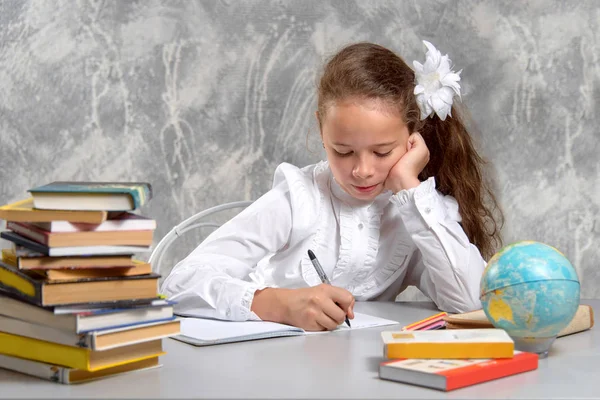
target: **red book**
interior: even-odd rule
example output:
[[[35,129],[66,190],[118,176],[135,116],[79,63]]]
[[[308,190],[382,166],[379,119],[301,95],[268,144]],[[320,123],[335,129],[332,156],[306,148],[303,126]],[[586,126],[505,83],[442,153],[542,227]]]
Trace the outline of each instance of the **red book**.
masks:
[[[537,369],[538,365],[538,354],[515,351],[514,358],[492,359],[399,359],[382,362],[379,369],[379,377],[383,379],[422,386],[444,391],[448,391],[520,373]]]

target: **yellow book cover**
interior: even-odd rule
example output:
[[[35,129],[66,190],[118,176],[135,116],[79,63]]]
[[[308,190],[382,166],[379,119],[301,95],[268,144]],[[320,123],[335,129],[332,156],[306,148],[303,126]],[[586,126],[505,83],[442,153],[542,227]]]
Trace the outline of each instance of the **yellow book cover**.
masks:
[[[471,358],[512,358],[514,353],[514,342],[504,330],[498,329],[466,329],[462,330],[405,331],[383,331],[381,335],[384,345],[384,357],[391,359],[397,358],[446,359]]]
[[[50,381],[68,385],[73,384],[120,375],[133,372],[146,370],[160,367],[159,358],[154,356],[150,358],[96,371],[95,372],[76,369],[15,357],[0,354],[0,367],[10,370],[33,376]]]
[[[59,344],[22,336],[0,332],[0,353],[11,356],[88,371],[96,371],[162,355],[164,354],[162,347],[162,339],[120,347],[104,351],[96,351]]]
[[[34,208],[32,197],[12,203],[0,206],[0,218],[9,221],[38,222],[67,221],[72,222],[98,224],[107,220],[108,216],[108,211],[81,211],[59,210],[42,210]]]

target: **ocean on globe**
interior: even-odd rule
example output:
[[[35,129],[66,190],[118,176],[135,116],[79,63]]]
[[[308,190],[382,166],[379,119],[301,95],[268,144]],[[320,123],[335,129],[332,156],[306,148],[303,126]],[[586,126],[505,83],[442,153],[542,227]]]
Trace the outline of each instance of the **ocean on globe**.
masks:
[[[522,241],[504,247],[491,258],[482,276],[480,296],[485,314],[494,326],[505,330],[513,339],[517,350],[535,352],[545,357],[551,345],[559,332],[571,322],[578,308],[580,300],[580,284],[575,269],[566,257],[554,247],[534,241]]]

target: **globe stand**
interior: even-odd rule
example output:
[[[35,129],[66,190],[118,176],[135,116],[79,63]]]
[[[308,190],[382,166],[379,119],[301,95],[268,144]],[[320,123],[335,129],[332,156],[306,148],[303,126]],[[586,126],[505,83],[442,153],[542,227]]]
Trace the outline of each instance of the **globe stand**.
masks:
[[[520,351],[533,353],[537,353],[540,359],[547,358],[549,350],[556,337],[545,338],[527,337],[512,337],[515,344],[515,349]]]

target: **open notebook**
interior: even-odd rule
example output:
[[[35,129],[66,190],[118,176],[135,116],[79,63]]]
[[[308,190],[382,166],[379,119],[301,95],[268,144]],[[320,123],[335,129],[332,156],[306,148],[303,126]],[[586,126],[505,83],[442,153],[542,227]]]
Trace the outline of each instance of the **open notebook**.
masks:
[[[171,338],[197,346],[202,346],[261,339],[277,337],[307,335],[329,333],[327,332],[307,332],[300,328],[278,323],[262,321],[246,321],[240,322],[201,318],[181,318],[181,334]],[[352,329],[343,324],[332,332],[398,324],[399,322],[354,312],[355,318],[351,321]]]

